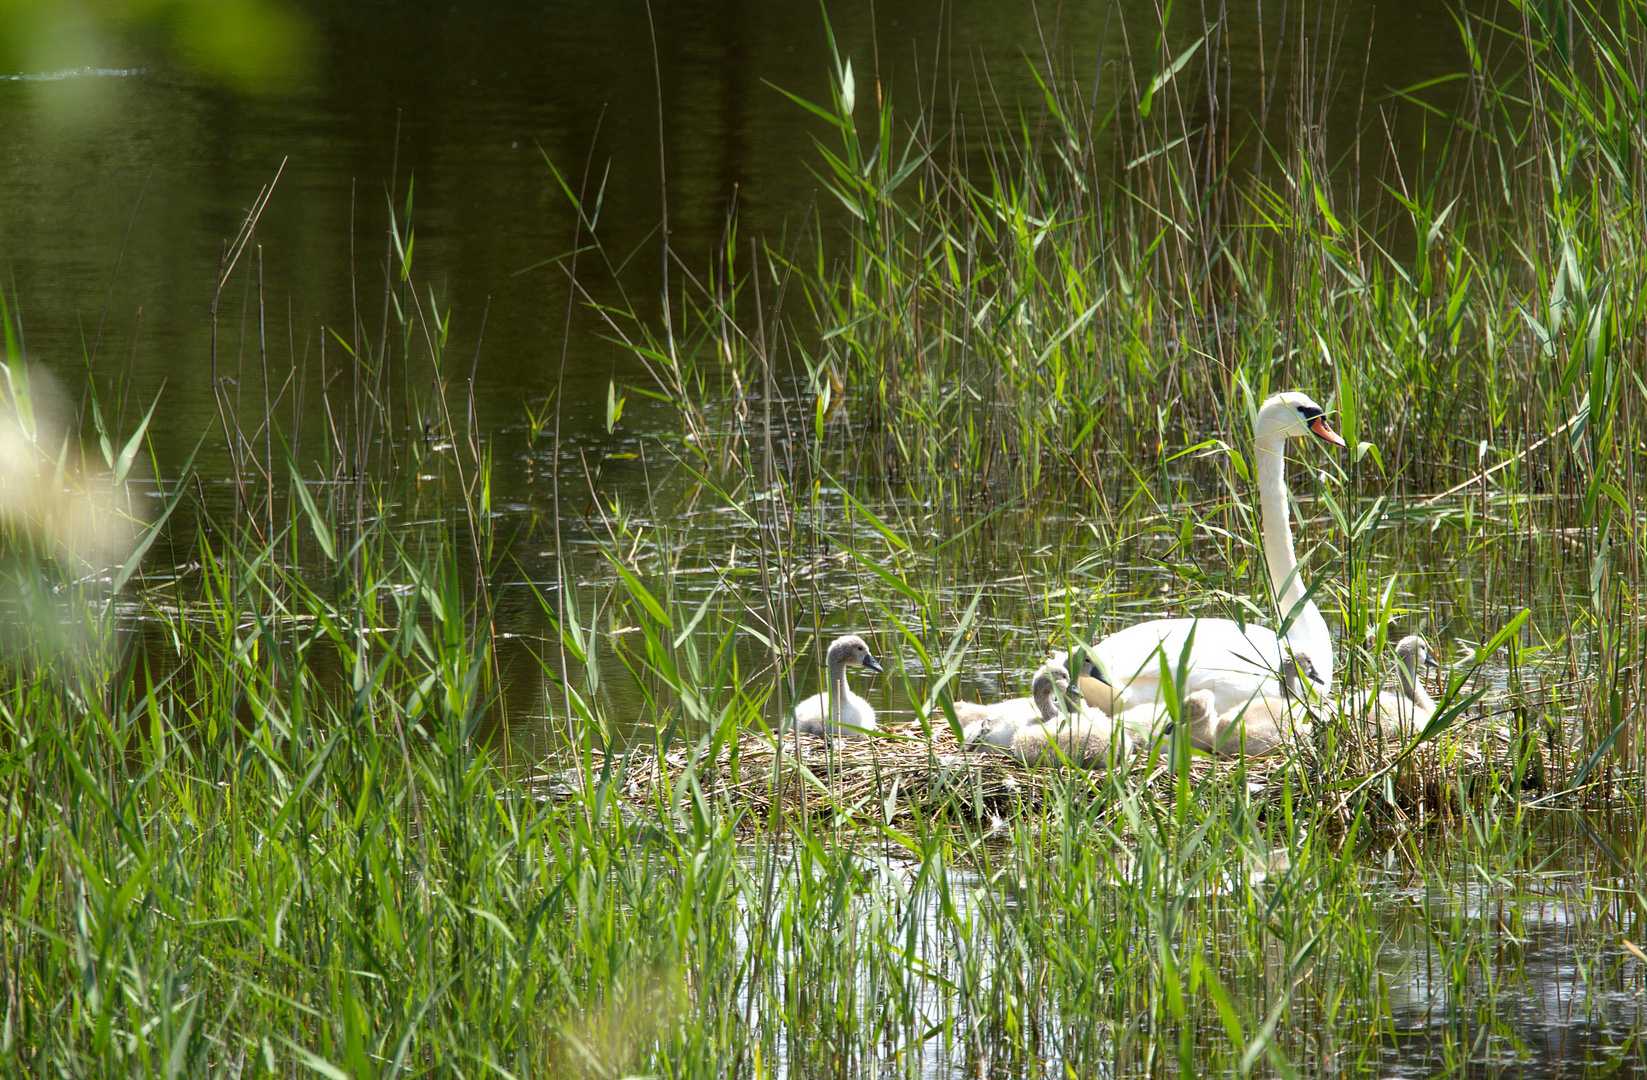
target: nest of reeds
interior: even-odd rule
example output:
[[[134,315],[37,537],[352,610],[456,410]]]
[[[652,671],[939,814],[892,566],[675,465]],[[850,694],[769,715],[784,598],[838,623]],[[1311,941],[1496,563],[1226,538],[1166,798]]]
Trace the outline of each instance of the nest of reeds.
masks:
[[[891,822],[913,815],[932,817],[960,814],[983,820],[1020,813],[1041,803],[1055,770],[1027,768],[996,749],[974,746],[962,747],[947,728],[936,729],[930,738],[913,723],[869,737],[826,738],[788,733],[775,736],[749,731],[711,756],[707,745],[680,746],[659,755],[649,749],[633,750],[610,763],[625,798],[635,803],[680,805],[696,793],[746,807],[757,819],[778,816],[863,818]]]
[[[632,804],[681,808],[693,797],[748,808],[751,822],[781,818],[849,818],[892,822],[912,816],[990,821],[1036,809],[1053,789],[1067,791],[1069,777],[1086,780],[1096,797],[1104,785],[1105,773],[1064,766],[1030,768],[994,748],[960,745],[947,727],[935,726],[929,738],[919,724],[906,724],[871,737],[835,738],[750,732],[711,751],[707,744],[679,745],[661,754],[647,746],[596,762],[618,780],[622,796]],[[1340,766],[1328,777],[1318,747],[1306,743],[1270,757],[1239,759],[1192,754],[1186,770],[1191,784],[1244,784],[1250,796],[1279,797],[1287,770],[1299,772],[1296,792],[1315,788],[1326,779],[1339,808],[1348,813],[1359,798],[1369,798],[1400,820],[1448,812],[1494,788],[1549,789],[1541,754],[1529,759],[1525,737],[1501,719],[1508,710],[1500,704],[1450,728],[1438,739],[1411,748],[1384,741],[1345,723],[1336,730],[1333,756]],[[1164,797],[1179,780],[1170,750],[1164,743],[1154,753],[1137,755],[1113,774],[1130,784],[1153,786]]]

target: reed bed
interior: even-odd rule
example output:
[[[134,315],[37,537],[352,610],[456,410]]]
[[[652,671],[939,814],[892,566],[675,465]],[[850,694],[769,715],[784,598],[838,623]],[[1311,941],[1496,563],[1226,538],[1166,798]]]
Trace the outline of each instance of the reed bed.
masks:
[[[89,381],[87,472],[153,486],[118,567],[74,565],[38,523],[6,515],[0,720],[0,1068],[26,1076],[1053,1076],[1622,1074],[1640,1069],[1647,977],[1641,673],[1643,329],[1643,11],[1511,4],[1500,21],[1459,13],[1468,56],[1435,151],[1383,146],[1369,117],[1338,145],[1320,120],[1343,92],[1342,53],[1297,9],[1267,31],[1271,104],[1243,142],[1218,118],[1227,24],[1198,19],[1188,41],[1164,7],[1156,35],[1107,58],[1099,90],[1052,45],[1031,61],[1045,100],[1014,117],[979,80],[906,116],[838,53],[830,101],[796,106],[821,126],[817,170],[848,224],[816,216],[798,236],[746,246],[734,216],[712,267],[674,277],[665,320],[642,318],[597,231],[599,192],[552,174],[579,214],[564,274],[647,381],[610,391],[600,460],[560,452],[562,400],[531,405],[517,448],[547,466],[549,501],[511,518],[493,488],[496,454],[462,391],[480,363],[449,351],[451,319],[416,274],[410,201],[389,207],[381,309],[357,312],[309,395],[281,396],[280,362],[249,336],[242,353],[270,366],[268,399],[214,382],[231,477],[162,469],[106,372]],[[1310,458],[1296,492],[1308,570],[1357,689],[1386,683],[1391,625],[1420,628],[1443,655],[1442,724],[1403,761],[1327,723],[1314,753],[1276,764],[1171,760],[1124,775],[958,761],[949,733],[783,749],[767,735],[816,683],[825,641],[863,631],[887,668],[871,692],[887,715],[942,716],[946,699],[1006,695],[1051,647],[1169,613],[1273,618],[1250,492],[1251,407],[1288,386],[1314,388],[1352,444],[1342,459]],[[265,190],[220,265],[210,333],[262,325],[255,238]],[[626,392],[656,395],[673,427],[616,450]],[[1438,109],[1421,86],[1374,105]],[[8,316],[7,372],[23,368]]]
[[[885,623],[896,641],[955,633],[971,593],[1020,576],[1051,595],[1025,595],[1016,626],[963,637],[1018,664],[1058,629],[1108,630],[1153,613],[1275,617],[1258,545],[1248,443],[1253,410],[1269,392],[1298,385],[1329,402],[1352,447],[1342,459],[1309,460],[1304,545],[1354,686],[1386,675],[1384,623],[1411,617],[1466,655],[1494,640],[1509,691],[1557,682],[1585,688],[1555,751],[1576,770],[1601,751],[1611,767],[1647,774],[1629,725],[1642,665],[1640,453],[1625,444],[1644,389],[1625,373],[1647,365],[1639,306],[1639,213],[1641,130],[1604,102],[1639,101],[1640,10],[1577,10],[1569,27],[1524,4],[1511,24],[1463,16],[1457,28],[1472,60],[1445,98],[1467,121],[1444,127],[1444,149],[1414,162],[1388,139],[1388,100],[1332,146],[1320,128],[1343,57],[1299,46],[1283,101],[1239,155],[1200,120],[1224,113],[1211,32],[1176,70],[1166,27],[1157,35],[1154,74],[1139,53],[1104,68],[1112,94],[1093,96],[1053,50],[1035,63],[1047,97],[1038,124],[1018,124],[982,98],[900,117],[889,95],[869,102],[840,54],[829,100],[803,103],[818,123],[823,197],[846,209],[844,228],[823,223],[788,248],[729,245],[710,276],[684,284],[668,336],[606,304],[602,313],[680,414],[682,442],[661,445],[687,476],[685,503],[724,511],[711,538],[646,506],[647,537],[609,520],[611,548],[636,553],[625,569],[666,595],[680,566],[711,564],[730,545],[752,556],[756,591],[738,599],[762,637],[765,668],[787,682],[774,711],[799,695],[795,661],[809,636]],[[1417,89],[1390,95],[1406,108],[1437,108]],[[1025,549],[1057,565],[1025,566]]]

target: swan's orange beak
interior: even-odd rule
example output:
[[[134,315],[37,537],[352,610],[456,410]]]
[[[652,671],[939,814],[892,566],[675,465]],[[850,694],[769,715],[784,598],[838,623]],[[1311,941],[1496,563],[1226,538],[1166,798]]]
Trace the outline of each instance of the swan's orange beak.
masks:
[[[1309,429],[1316,435],[1327,442],[1342,447],[1348,446],[1346,441],[1332,429],[1327,423],[1324,416],[1318,416],[1308,423]]]

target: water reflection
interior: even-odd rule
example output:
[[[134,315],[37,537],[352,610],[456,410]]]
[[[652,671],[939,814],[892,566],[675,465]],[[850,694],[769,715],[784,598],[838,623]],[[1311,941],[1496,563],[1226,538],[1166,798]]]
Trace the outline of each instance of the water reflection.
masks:
[[[1044,927],[1031,882],[956,866],[936,870],[870,844],[858,855],[856,881],[845,896],[801,885],[796,876],[824,871],[778,841],[750,863],[775,857],[781,869],[777,897],[810,896],[815,907],[762,913],[740,904],[739,949],[772,948],[767,932],[816,936],[817,959],[800,971],[773,971],[750,982],[742,1007],[751,1031],[775,1050],[778,1075],[811,1075],[871,1049],[880,1069],[927,1076],[1110,1075],[1117,1050],[1130,1063],[1151,1021],[1131,1016],[1127,1041],[1101,1027],[1129,974],[1095,967],[1090,999],[1066,1000],[1036,994],[1048,981],[1064,987],[1130,895],[1170,904],[1177,879],[1152,882],[1123,867],[1108,886],[1124,897],[1094,897],[1090,926]],[[1644,1020],[1647,965],[1618,944],[1619,927],[1635,922],[1628,902],[1596,902],[1627,883],[1593,874],[1605,860],[1562,815],[1529,821],[1533,841],[1514,866],[1483,878],[1471,863],[1493,857],[1452,834],[1423,843],[1427,881],[1413,883],[1400,873],[1368,873],[1363,880],[1381,981],[1336,980],[1335,1025],[1364,1016],[1374,1039],[1367,1046],[1334,1043],[1341,1031],[1311,1030],[1313,1006],[1296,999],[1276,1036],[1297,1069],[1306,1067],[1319,1047],[1335,1047],[1321,1063],[1327,1072],[1412,1077],[1443,1075],[1541,1077],[1647,1072],[1636,1038]],[[904,962],[895,972],[831,964],[826,955],[839,934],[850,934],[849,952],[873,955],[869,942],[896,942]],[[1264,996],[1281,993],[1296,973],[1290,946],[1277,934],[1263,934],[1265,984],[1243,989]],[[1252,914],[1233,892],[1224,900],[1215,892],[1196,902],[1196,916],[1240,927]],[[1055,978],[1035,966],[1050,933],[1067,953]],[[1215,1025],[1196,1034],[1201,1061],[1231,1049]],[[1270,881],[1252,883],[1261,905],[1299,870],[1289,866]],[[1225,959],[1245,949],[1246,935],[1237,929]],[[1008,844],[995,848],[1004,866],[1015,866]],[[1163,1038],[1175,1045],[1179,1033],[1164,1017]],[[1155,948],[1150,932],[1134,942],[1145,953]]]
[[[182,68],[206,80],[253,92],[271,92],[301,84],[308,72],[314,49],[313,31],[307,15],[287,0],[180,0],[160,5],[147,0],[56,0],[49,2],[14,0],[0,8],[0,72],[44,80],[72,74],[95,75],[121,70],[134,54],[148,54],[175,61],[165,66]]]
[[[1620,875],[1575,819],[1557,815],[1533,823],[1532,843],[1513,868],[1491,868],[1479,854],[1444,848],[1445,840],[1425,846],[1433,871],[1446,877],[1415,884],[1394,876],[1381,912],[1388,941],[1383,966],[1390,1010],[1382,1063],[1393,1075],[1424,1076],[1446,1069],[1472,1075],[1556,1076],[1593,1070],[1647,1071],[1636,1037],[1646,1021],[1647,967],[1623,943],[1639,924],[1631,899],[1637,883]]]

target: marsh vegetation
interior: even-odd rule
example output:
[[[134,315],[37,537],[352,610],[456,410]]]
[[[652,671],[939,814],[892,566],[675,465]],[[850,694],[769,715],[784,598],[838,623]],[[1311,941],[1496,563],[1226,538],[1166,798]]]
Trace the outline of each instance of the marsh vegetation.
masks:
[[[565,287],[565,341],[593,320],[634,371],[584,401],[560,386],[493,432],[475,405],[487,345],[452,338],[453,312],[425,276],[409,182],[388,202],[380,295],[360,275],[351,320],[316,356],[283,355],[267,333],[257,201],[216,268],[207,467],[153,449],[167,413],[100,366],[59,407],[83,438],[46,440],[9,305],[4,430],[34,487],[110,489],[128,527],[86,547],[57,540],[73,502],[4,502],[4,683],[0,690],[0,1057],[20,1075],[308,1076],[1609,1074],[1640,1071],[1647,940],[1640,705],[1647,386],[1647,30],[1638,5],[1561,10],[1528,3],[1455,17],[1469,67],[1395,94],[1356,82],[1356,44],[1325,11],[1259,27],[1262,109],[1239,119],[1229,102],[1230,26],[1158,12],[1151,37],[1119,17],[1095,68],[1075,65],[1051,28],[1041,55],[924,70],[918,108],[884,88],[872,55],[844,55],[825,26],[830,95],[791,103],[815,131],[816,198],[783,235],[747,236],[735,201],[702,264],[658,244],[662,301],[635,296],[630,252],[603,241],[601,163],[545,156],[545,183],[574,216],[565,255],[540,267]],[[1211,758],[1178,733],[1106,770],[1040,767],[962,753],[956,702],[1022,697],[1046,657],[1148,619],[1189,616],[1283,623],[1260,535],[1254,431],[1261,402],[1299,388],[1325,406],[1346,447],[1294,447],[1289,500],[1306,590],[1334,636],[1333,700],[1399,687],[1395,641],[1420,633],[1438,661],[1428,714],[1382,725],[1320,702],[1308,737],[1269,757]],[[879,731],[839,741],[779,732],[796,703],[825,688],[829,642],[854,632],[879,665],[850,673]],[[1028,65],[1038,97],[1003,102],[989,76],[1000,63]],[[1166,665],[1162,707],[1178,719],[1190,673]],[[1396,140],[1395,110],[1427,112],[1417,147]],[[567,417],[594,409],[594,437]]]

